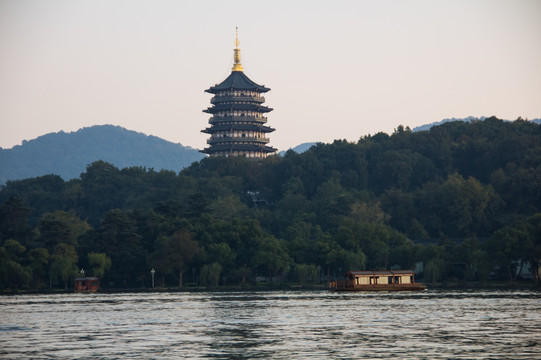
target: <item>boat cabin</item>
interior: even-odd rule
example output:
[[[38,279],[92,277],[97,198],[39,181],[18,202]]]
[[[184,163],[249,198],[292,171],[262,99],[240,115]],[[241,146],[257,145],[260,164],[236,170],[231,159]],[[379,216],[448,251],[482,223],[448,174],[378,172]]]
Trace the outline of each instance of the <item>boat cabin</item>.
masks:
[[[74,281],[74,291],[77,292],[96,292],[99,288],[100,283],[100,279],[96,277],[84,277],[80,278],[76,278]]]
[[[354,282],[355,285],[384,284],[409,284],[414,283],[414,271],[403,271],[380,271],[376,272],[362,271],[348,271],[344,276],[350,280]]]
[[[394,270],[392,271],[349,271],[344,274],[345,280],[332,281],[329,285],[330,288],[336,290],[346,290],[358,291],[367,290],[371,291],[378,290],[388,291],[397,290],[421,290],[425,288],[421,283],[415,283],[415,273],[410,270]]]

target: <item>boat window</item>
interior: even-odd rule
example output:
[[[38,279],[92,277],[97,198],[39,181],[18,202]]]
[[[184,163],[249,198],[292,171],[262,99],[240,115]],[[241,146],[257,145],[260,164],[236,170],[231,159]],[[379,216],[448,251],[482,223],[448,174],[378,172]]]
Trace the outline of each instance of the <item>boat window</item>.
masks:
[[[388,276],[388,284],[392,284],[393,282],[393,276]]]
[[[401,283],[400,280],[400,276],[395,276],[395,283],[397,284]]]

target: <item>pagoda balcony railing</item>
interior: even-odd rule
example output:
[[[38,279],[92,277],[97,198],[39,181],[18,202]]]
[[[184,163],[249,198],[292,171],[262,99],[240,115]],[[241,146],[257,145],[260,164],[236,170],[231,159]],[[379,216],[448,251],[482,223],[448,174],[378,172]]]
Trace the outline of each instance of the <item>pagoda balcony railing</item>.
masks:
[[[267,117],[261,116],[224,116],[222,117],[218,116],[214,116],[209,119],[209,123],[211,124],[227,122],[245,122],[266,123],[267,121]]]
[[[212,145],[212,144],[225,143],[243,143],[245,142],[252,143],[256,142],[261,143],[267,143],[271,140],[269,138],[247,137],[212,137],[207,140],[207,144]]]
[[[262,96],[216,96],[211,99],[211,103],[214,104],[228,102],[251,102],[258,103],[260,104],[265,102],[265,98]]]

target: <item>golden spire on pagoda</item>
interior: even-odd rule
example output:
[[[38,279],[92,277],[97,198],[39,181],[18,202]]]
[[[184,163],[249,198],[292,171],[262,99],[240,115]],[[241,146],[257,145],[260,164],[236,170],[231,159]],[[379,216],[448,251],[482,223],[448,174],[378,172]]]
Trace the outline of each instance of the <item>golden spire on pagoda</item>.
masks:
[[[234,64],[232,68],[232,71],[238,71],[243,72],[243,68],[241,64],[241,60],[239,44],[240,44],[238,37],[238,27],[236,27],[236,36],[234,54]]]

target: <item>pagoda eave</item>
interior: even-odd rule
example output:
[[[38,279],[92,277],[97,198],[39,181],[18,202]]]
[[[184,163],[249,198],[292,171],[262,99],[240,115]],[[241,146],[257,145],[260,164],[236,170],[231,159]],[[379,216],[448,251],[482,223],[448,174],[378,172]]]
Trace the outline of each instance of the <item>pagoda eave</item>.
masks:
[[[200,132],[211,134],[221,132],[233,131],[246,132],[244,131],[253,132],[258,132],[269,133],[275,131],[275,129],[270,127],[266,126],[247,124],[226,124],[222,125],[217,125],[210,127],[206,128]]]
[[[203,153],[209,154],[209,155],[220,152],[230,152],[228,153],[237,152],[255,152],[268,153],[272,153],[278,150],[270,146],[253,144],[228,144],[226,145],[214,145],[211,147],[200,150]]]
[[[250,102],[255,104],[256,105],[261,104],[265,102],[265,98],[262,96],[216,96],[211,99],[211,103],[216,105],[225,103],[234,102]]]
[[[228,125],[232,123],[249,123],[261,125],[267,122],[267,118],[262,116],[214,116],[209,119],[209,123],[214,126],[214,124],[219,125]]]
[[[208,108],[202,111],[206,113],[213,114],[218,113],[226,111],[251,111],[263,113],[268,113],[274,109],[268,107],[254,104],[220,104]]]

